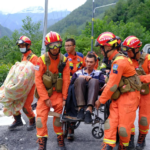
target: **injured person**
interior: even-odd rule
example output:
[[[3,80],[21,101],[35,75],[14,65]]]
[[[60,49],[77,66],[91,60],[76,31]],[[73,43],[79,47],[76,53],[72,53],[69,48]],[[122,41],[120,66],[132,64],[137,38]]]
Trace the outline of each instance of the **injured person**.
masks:
[[[91,116],[94,104],[97,99],[99,93],[101,88],[104,86],[105,82],[104,76],[101,71],[97,70],[94,69],[95,65],[97,60],[95,55],[91,53],[89,53],[86,57],[86,62],[85,60],[86,66],[86,67],[81,70],[80,70],[73,74],[72,81],[71,79],[71,84],[74,84],[76,101],[77,101],[78,113],[77,118],[81,120],[84,120],[85,124],[86,122],[87,124],[92,122],[92,118]],[[87,105],[86,110],[83,108],[85,108]],[[86,111],[84,113],[84,109]]]

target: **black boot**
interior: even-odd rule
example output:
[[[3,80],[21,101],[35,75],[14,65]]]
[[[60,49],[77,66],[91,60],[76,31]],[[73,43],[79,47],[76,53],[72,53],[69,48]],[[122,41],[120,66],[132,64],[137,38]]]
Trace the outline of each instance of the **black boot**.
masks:
[[[127,147],[125,146],[121,143],[119,143],[119,145],[118,150],[127,150]]]
[[[39,147],[38,150],[46,150],[47,138],[48,137],[41,137],[43,138],[38,138],[37,143],[39,143]]]
[[[14,116],[15,121],[8,127],[9,130],[13,130],[14,129],[18,126],[23,126],[23,123],[21,119],[21,115],[20,114],[16,116]]]
[[[67,138],[69,141],[73,141],[74,139],[74,129],[73,124],[71,124],[68,129],[68,133]]]
[[[114,150],[112,149],[114,148],[109,145],[105,143],[102,143],[102,144],[101,148],[102,146],[101,150]]]
[[[57,139],[59,148],[59,150],[66,150],[66,149],[64,141],[64,136],[62,135],[57,135]]]
[[[143,150],[143,149],[146,144],[145,145],[145,140],[146,134],[141,134],[140,132],[138,139],[137,145],[136,146],[136,150]]]
[[[134,150],[135,148],[134,139],[134,135],[131,135],[129,145],[127,148],[127,150]]]
[[[34,117],[30,119],[29,120],[29,125],[27,127],[27,131],[30,131],[36,128],[35,117]]]

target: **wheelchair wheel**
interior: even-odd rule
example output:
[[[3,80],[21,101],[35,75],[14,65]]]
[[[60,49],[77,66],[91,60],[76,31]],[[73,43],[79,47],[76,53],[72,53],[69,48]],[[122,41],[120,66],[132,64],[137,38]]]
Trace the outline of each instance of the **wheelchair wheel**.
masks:
[[[92,130],[92,134],[94,138],[99,139],[103,137],[104,133],[103,129],[101,127],[100,131],[98,126],[94,127]]]
[[[77,129],[80,124],[80,121],[77,121],[74,126],[74,129]]]

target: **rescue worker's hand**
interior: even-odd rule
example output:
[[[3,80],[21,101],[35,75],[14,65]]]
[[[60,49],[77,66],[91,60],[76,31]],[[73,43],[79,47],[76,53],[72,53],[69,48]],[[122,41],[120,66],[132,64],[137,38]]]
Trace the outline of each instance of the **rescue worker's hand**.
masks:
[[[100,101],[98,99],[95,103],[95,106],[97,110],[99,109],[100,105]]]
[[[88,81],[93,77],[89,76],[87,76],[85,77],[86,81]]]
[[[63,102],[62,107],[65,106],[66,102],[66,101],[63,97]]]
[[[103,84],[105,85],[99,90],[102,91],[103,91],[107,84]]]
[[[46,99],[48,100],[45,100],[46,105],[51,108],[52,106],[50,99]]]
[[[105,72],[108,73],[111,71],[108,69],[106,69]]]

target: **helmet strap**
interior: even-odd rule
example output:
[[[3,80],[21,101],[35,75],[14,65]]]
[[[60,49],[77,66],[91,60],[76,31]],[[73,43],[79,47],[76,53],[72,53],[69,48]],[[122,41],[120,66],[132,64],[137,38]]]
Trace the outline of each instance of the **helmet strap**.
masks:
[[[60,52],[60,48],[59,51],[56,55],[55,55],[51,53],[50,49],[47,51],[53,56],[58,56]]]
[[[132,49],[132,51],[134,55],[134,56],[130,58],[134,59],[138,61],[136,57],[136,56],[139,52],[140,51],[136,52],[135,53],[135,49]]]
[[[113,48],[107,51],[106,52],[104,47],[102,47],[102,49],[105,55],[105,58],[108,58],[107,54],[111,51],[115,49],[112,47]]]

